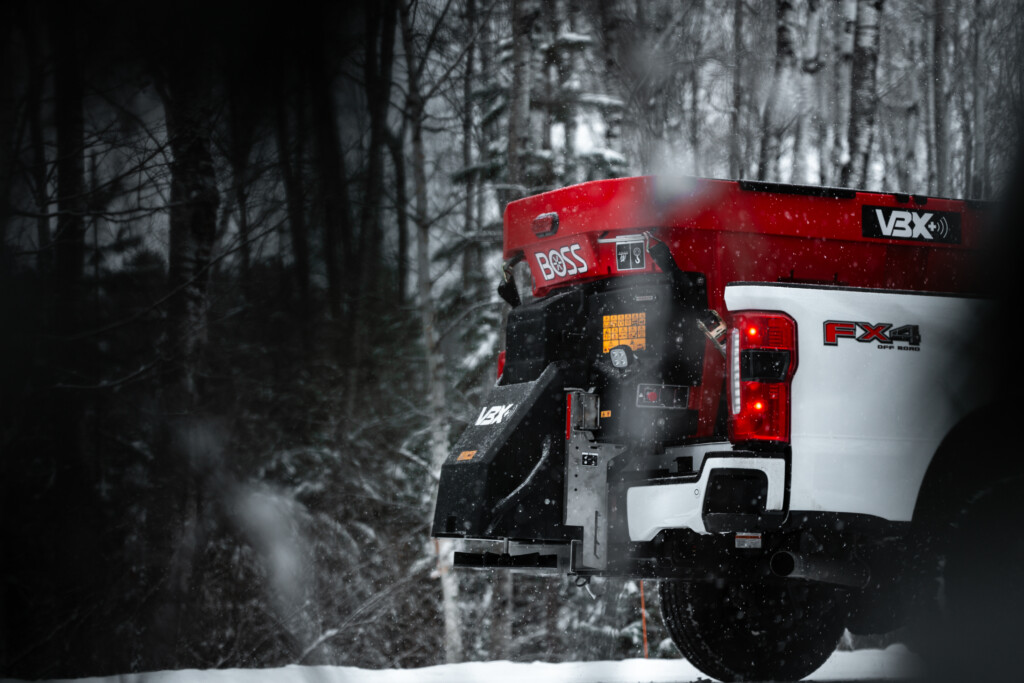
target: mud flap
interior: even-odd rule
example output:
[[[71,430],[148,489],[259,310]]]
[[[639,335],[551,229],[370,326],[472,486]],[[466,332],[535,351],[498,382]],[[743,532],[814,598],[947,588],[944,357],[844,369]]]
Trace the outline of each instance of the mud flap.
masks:
[[[566,542],[579,537],[579,532],[563,525],[564,511],[565,397],[562,371],[558,364],[552,363],[533,381],[493,387],[471,425],[462,434],[442,468],[432,530],[434,537]]]

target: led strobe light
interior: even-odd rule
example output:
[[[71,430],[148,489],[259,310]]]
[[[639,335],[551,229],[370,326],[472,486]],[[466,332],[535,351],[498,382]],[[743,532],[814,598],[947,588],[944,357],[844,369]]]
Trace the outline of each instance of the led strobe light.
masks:
[[[741,409],[740,386],[740,371],[739,328],[733,328],[730,337],[730,374],[731,396],[731,406],[732,414],[735,415],[739,413]]]

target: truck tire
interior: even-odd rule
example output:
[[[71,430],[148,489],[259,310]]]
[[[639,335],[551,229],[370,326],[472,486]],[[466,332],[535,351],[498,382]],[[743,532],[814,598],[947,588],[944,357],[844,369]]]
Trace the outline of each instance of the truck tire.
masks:
[[[941,573],[944,592],[943,632],[933,645],[932,672],[949,676],[967,675],[974,680],[997,680],[1019,678],[1019,658],[1024,639],[1020,636],[1019,620],[1024,608],[1024,540],[1020,537],[1024,524],[1024,506],[1021,502],[1024,478],[1011,477],[988,485],[960,504],[960,514],[951,527]]]
[[[673,640],[685,658],[704,673],[724,681],[773,680],[797,680],[813,672],[832,654],[843,632],[845,610],[841,592],[835,589],[799,581],[772,582],[672,581],[660,582],[659,591],[663,618]]]

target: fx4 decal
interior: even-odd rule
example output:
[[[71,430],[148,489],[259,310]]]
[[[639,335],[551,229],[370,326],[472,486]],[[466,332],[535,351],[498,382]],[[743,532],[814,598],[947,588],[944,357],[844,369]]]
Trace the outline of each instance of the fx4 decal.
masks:
[[[505,405],[499,405],[482,408],[475,422],[475,426],[485,426],[499,424],[509,416],[514,410],[516,404],[509,404]]]
[[[960,215],[956,213],[933,211],[917,211],[865,205],[862,209],[862,235],[868,237],[917,241],[951,243],[959,244],[961,240]]]
[[[919,325],[904,325],[894,328],[891,323],[881,323],[873,324],[864,322],[844,321],[825,321],[824,326],[824,345],[829,346],[838,346],[840,338],[850,338],[862,343],[878,343],[880,348],[890,348],[898,344],[905,345],[897,348],[919,347],[921,340]]]

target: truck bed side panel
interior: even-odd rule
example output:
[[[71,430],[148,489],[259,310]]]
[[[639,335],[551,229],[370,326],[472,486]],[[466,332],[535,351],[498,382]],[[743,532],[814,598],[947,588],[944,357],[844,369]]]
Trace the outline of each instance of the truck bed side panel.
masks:
[[[990,337],[982,327],[992,304],[979,299],[875,290],[785,285],[728,285],[725,295],[728,310],[782,310],[797,320],[799,361],[792,385],[792,466],[789,510],[864,513],[895,521],[911,520],[919,487],[927,468],[942,439],[958,421],[989,400],[991,372],[981,371]],[[903,341],[882,342],[893,336],[907,336]],[[892,333],[904,326],[904,335]]]

